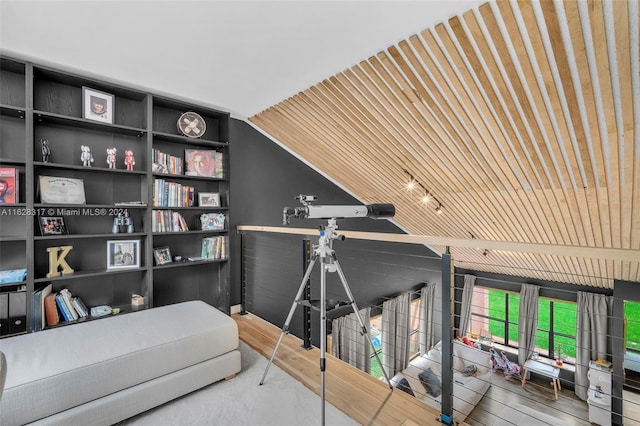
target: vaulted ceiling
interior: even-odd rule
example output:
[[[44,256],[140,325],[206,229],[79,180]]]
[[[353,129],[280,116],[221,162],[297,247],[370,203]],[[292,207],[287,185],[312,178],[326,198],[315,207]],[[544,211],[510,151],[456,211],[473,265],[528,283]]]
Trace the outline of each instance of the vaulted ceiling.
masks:
[[[395,222],[412,234],[553,245],[629,249],[637,261],[606,259],[451,247],[458,267],[563,282],[611,288],[614,278],[640,282],[640,133],[634,130],[640,119],[639,9],[637,0],[597,1],[510,1],[502,0],[482,5],[414,35],[251,117],[250,121],[366,203],[389,202],[396,206]],[[414,181],[414,189],[406,189],[408,181]]]

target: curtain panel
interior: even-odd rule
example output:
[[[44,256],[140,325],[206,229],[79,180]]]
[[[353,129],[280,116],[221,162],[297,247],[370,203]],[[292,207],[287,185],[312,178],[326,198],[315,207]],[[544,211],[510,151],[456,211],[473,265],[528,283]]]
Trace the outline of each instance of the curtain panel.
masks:
[[[370,374],[370,343],[367,334],[363,334],[358,320],[355,316],[355,312],[351,314],[332,320],[332,335],[331,354],[336,357],[365,372]],[[367,330],[370,330],[370,308],[365,308],[360,310],[360,316]]]
[[[409,362],[409,332],[410,296],[408,292],[395,298],[383,302],[382,321],[382,353],[383,367],[389,378],[392,377],[397,373],[406,368]]]
[[[462,296],[460,317],[457,337],[462,338],[466,336],[470,325],[472,301],[476,277],[472,275],[464,275],[464,286]]]
[[[420,355],[426,354],[431,347],[435,344],[435,327],[436,325],[434,320],[435,316],[436,283],[429,283],[420,290],[419,336],[419,343]]]
[[[600,358],[607,359],[611,347],[609,333],[609,324],[613,303],[612,297],[599,294],[584,292],[577,292],[577,315],[576,348],[575,389],[576,395],[583,400],[588,400],[588,392],[589,380],[587,376],[590,361]]]
[[[538,320],[538,309],[539,287],[531,284],[522,284],[519,297],[520,297],[518,331],[518,363],[522,366],[531,356],[535,350],[536,336]]]

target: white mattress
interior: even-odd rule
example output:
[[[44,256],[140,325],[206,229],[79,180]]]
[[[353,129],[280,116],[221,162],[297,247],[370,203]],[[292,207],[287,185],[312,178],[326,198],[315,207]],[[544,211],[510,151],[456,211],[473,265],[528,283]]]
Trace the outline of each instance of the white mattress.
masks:
[[[0,351],[5,353],[7,360],[7,374],[4,393],[0,405],[0,424],[5,425],[28,423],[165,375],[235,350],[238,346],[238,332],[236,323],[227,315],[202,301],[191,301],[77,324],[0,340]]]

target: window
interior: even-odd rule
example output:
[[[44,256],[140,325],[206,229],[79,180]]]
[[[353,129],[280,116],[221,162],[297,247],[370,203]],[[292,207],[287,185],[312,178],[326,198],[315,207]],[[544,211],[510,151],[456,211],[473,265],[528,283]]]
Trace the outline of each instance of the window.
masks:
[[[640,302],[629,301],[625,301],[624,306],[624,316],[626,324],[626,349],[638,352],[640,349]]]
[[[471,332],[482,337],[488,337],[494,342],[517,348],[518,344],[518,320],[520,299],[518,294],[476,286],[474,290],[472,309]],[[536,335],[536,350],[542,355],[551,358],[561,358],[570,363],[575,362],[575,340],[577,317],[576,303],[540,298],[538,308],[538,329]],[[640,304],[637,305],[640,313]]]

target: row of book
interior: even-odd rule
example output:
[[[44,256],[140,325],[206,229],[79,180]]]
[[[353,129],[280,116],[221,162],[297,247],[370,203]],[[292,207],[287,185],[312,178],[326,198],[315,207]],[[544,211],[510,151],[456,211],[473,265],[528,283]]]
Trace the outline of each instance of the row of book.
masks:
[[[228,255],[228,236],[215,236],[213,237],[207,237],[202,239],[201,254],[202,259],[226,259]]]
[[[194,205],[195,195],[195,187],[180,184],[176,182],[170,182],[163,179],[154,179],[152,198],[152,207],[190,207]]]
[[[153,210],[152,219],[152,232],[181,232],[190,230],[183,216],[178,212],[170,210]]]
[[[56,293],[49,294],[44,300],[44,307],[46,319],[46,324],[49,326],[57,325],[61,321],[74,321],[80,318],[88,317],[90,312],[82,300],[78,297],[73,296],[69,290],[65,288]]]
[[[152,161],[154,165],[154,172],[158,173],[162,173],[180,175],[184,173],[184,162],[182,158],[170,155],[163,152],[159,150],[154,148],[152,151]]]

